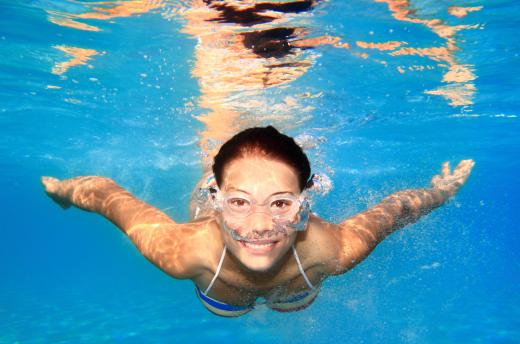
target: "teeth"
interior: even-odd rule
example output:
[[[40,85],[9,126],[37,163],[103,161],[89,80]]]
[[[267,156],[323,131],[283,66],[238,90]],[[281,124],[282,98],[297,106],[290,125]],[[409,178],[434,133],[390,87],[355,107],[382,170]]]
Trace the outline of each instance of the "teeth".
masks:
[[[252,248],[262,248],[275,245],[273,244],[275,243],[267,243],[261,244],[248,242],[244,242],[245,245]]]

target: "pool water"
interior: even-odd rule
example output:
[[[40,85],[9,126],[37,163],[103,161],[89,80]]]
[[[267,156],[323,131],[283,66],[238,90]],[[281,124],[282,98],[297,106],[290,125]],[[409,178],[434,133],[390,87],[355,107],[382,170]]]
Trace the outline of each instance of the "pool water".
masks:
[[[520,343],[520,188],[517,179],[520,169],[520,73],[518,32],[520,3],[513,1],[397,1],[391,0],[323,1],[306,10],[257,12],[253,21],[239,23],[241,16],[207,19],[219,11],[198,1],[23,1],[0,1],[0,187],[2,191],[0,269],[0,343],[170,343],[174,342],[287,343]],[[441,162],[472,158],[476,163],[471,176],[455,198],[416,223],[390,236],[362,263],[349,273],[326,280],[316,301],[305,311],[281,314],[262,306],[237,319],[223,319],[210,313],[198,302],[191,282],[173,280],[145,260],[122,233],[102,217],[74,209],[63,211],[45,196],[39,179],[43,174],[63,178],[81,175],[101,175],[109,177],[180,222],[188,221],[189,195],[208,164],[213,150],[232,133],[250,126],[271,124],[298,139],[311,158],[313,170],[328,174],[334,184],[329,193],[315,198],[313,211],[334,223],[378,203],[385,196],[402,189],[428,187],[431,177],[440,171]],[[246,2],[225,1],[247,7]],[[289,1],[271,1],[279,5]]]

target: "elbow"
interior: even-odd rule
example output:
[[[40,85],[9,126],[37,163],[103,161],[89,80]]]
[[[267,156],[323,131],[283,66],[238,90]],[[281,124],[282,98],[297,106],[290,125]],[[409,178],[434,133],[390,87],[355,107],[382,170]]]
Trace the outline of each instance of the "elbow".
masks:
[[[140,253],[149,261],[161,270],[170,276],[177,279],[188,279],[193,277],[193,269],[190,268],[190,262],[184,253],[184,244],[176,242],[167,236],[161,231],[148,226],[129,234],[129,236]]]

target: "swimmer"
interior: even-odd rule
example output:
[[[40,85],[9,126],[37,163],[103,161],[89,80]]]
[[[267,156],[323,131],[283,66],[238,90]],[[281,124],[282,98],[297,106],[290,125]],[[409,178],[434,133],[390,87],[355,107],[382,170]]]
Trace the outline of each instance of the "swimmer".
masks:
[[[84,210],[98,213],[112,222],[128,236],[143,256],[173,278],[194,281],[196,294],[207,309],[218,315],[232,317],[246,314],[261,302],[276,311],[287,312],[304,309],[314,301],[325,278],[347,272],[367,257],[384,238],[443,204],[458,191],[468,177],[474,164],[473,160],[462,160],[452,172],[448,162],[443,164],[441,174],[432,177],[430,188],[399,191],[385,198],[374,207],[351,217],[338,224],[330,223],[312,213],[309,204],[310,191],[320,179],[311,177],[310,164],[303,150],[289,137],[268,126],[247,129],[237,134],[223,144],[214,159],[211,175],[206,176],[195,194],[206,195],[206,209],[200,208],[200,197],[192,202],[193,220],[184,224],[177,223],[161,211],[140,200],[107,177],[90,176],[61,180],[50,177],[41,177],[46,193],[63,208],[74,206]]]

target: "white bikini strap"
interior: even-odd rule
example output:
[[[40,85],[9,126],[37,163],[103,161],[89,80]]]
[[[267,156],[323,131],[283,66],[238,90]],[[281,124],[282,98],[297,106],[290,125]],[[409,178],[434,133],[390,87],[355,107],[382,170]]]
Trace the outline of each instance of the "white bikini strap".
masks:
[[[311,290],[314,290],[315,288],[311,283],[306,274],[303,268],[296,250],[293,244],[292,248],[293,252],[295,258],[300,272],[304,278],[305,281]]]
[[[224,260],[227,248],[226,245],[225,245],[219,262],[216,270],[212,280],[206,289],[203,293],[205,295],[207,294],[212,287],[219,274],[220,271]]]

